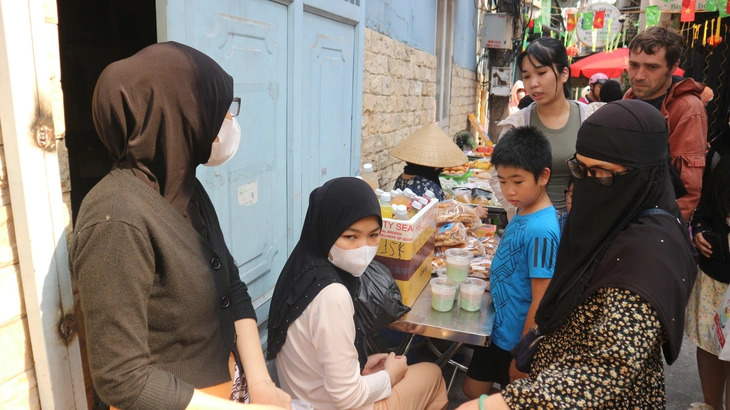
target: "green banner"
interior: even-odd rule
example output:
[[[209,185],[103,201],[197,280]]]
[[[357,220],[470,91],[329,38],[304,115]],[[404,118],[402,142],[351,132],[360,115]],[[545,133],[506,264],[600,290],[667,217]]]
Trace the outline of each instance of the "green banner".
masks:
[[[658,6],[646,6],[646,29],[657,25],[658,24],[661,12]]]
[[[705,11],[710,12],[717,11],[717,7],[716,0],[707,0],[705,4]]]
[[[582,15],[583,20],[582,21],[582,26],[583,30],[592,30],[593,28],[593,19],[594,13],[592,12],[584,12]]]
[[[551,0],[542,0],[541,5],[542,26],[550,27],[551,25],[550,19],[551,15]]]
[[[728,0],[716,0],[717,2],[717,6],[720,18],[721,17],[722,18],[730,16],[727,12],[727,4]]]

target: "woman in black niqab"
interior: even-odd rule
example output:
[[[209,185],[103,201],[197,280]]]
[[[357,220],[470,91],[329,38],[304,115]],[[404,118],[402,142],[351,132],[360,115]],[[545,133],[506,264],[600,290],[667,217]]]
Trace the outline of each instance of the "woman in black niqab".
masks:
[[[575,408],[666,408],[662,351],[668,364],[676,360],[683,338],[684,311],[696,273],[696,269],[687,229],[681,217],[667,169],[667,132],[665,120],[658,111],[648,104],[638,100],[622,100],[609,103],[599,109],[583,123],[578,133],[576,145],[577,160],[585,161],[583,165],[597,164],[614,167],[613,183],[606,186],[588,176],[576,175],[571,209],[561,238],[554,275],[536,313],[536,322],[543,337],[532,361],[529,377],[513,381],[498,395],[489,396],[488,400],[500,401],[512,408],[533,408],[536,402],[546,407]]]

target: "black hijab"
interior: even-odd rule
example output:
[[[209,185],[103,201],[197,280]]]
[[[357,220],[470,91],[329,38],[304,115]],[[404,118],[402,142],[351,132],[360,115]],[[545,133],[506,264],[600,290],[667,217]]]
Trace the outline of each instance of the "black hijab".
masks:
[[[100,75],[93,95],[92,112],[96,130],[118,168],[129,169],[134,175],[159,193],[200,231],[206,229],[194,195],[196,166],[208,161],[212,146],[233,99],[233,79],[214,60],[200,52],[183,44],[170,42],[150,45],[131,57],[110,64]]]
[[[406,162],[406,165],[403,172],[404,174],[421,176],[430,180],[436,184],[437,186],[441,187],[439,176],[443,169],[441,168],[435,168]]]
[[[614,287],[632,291],[648,301],[658,314],[667,336],[667,342],[663,347],[666,360],[671,364],[677,357],[682,340],[685,307],[697,272],[687,230],[684,226],[669,178],[666,157],[668,148],[666,122],[660,113],[650,105],[638,100],[622,100],[610,103],[599,109],[583,123],[578,133],[576,148],[577,153],[590,158],[623,165],[632,170],[626,175],[616,177],[612,187],[602,186],[587,178],[575,181],[573,205],[561,238],[554,275],[536,314],[536,322],[543,333],[552,332],[564,324],[572,311],[601,287]],[[641,212],[651,208],[661,208],[673,215],[651,215],[638,218]]]
[[[359,279],[333,265],[328,259],[330,249],[343,232],[354,223],[365,217],[375,215],[382,225],[379,203],[375,194],[368,184],[358,178],[344,177],[331,180],[310,193],[309,205],[299,241],[284,267],[278,279],[271,302],[268,326],[268,340],[267,359],[274,359],[285,343],[289,325],[297,319],[322,289],[333,283],[341,283],[346,286],[351,296],[355,298],[359,283]],[[364,333],[359,323],[355,320],[356,336],[354,343],[357,350],[361,370],[367,359],[364,343]]]

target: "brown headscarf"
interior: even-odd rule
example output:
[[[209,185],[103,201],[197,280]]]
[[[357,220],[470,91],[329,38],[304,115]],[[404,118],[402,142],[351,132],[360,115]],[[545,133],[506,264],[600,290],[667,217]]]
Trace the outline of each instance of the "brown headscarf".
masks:
[[[93,95],[92,112],[96,130],[118,168],[129,169],[142,181],[157,191],[199,230],[205,228],[193,197],[196,167],[209,159],[212,145],[233,99],[233,79],[211,58],[192,48],[179,43],[167,42],[149,46],[129,58],[112,63],[100,75]]]

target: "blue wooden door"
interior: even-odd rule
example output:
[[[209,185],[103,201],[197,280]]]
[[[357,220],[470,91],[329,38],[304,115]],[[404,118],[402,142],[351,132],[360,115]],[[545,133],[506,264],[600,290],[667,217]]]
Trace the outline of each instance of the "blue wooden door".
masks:
[[[303,171],[303,191],[308,192],[332,178],[343,176],[352,175],[353,151],[352,153],[353,115],[354,60],[355,26],[305,11],[304,15],[303,58],[303,128],[304,136],[302,146],[306,167]],[[359,144],[358,152],[353,154],[359,156]]]
[[[237,118],[242,128],[241,145],[235,157],[224,166],[212,168],[198,167],[198,176],[213,200],[228,244],[253,299],[260,325],[266,321],[274,285],[287,258],[298,239],[311,190],[325,181],[337,176],[352,175],[359,166],[362,64],[363,12],[358,0],[158,0],[158,38],[188,44],[212,56],[234,79],[234,94],[242,99],[241,113]]]

